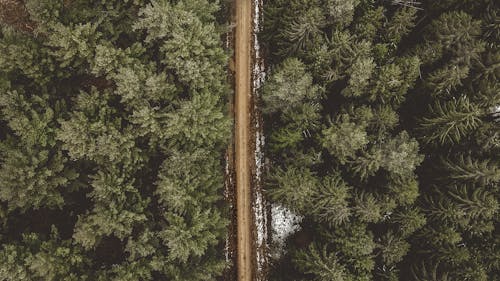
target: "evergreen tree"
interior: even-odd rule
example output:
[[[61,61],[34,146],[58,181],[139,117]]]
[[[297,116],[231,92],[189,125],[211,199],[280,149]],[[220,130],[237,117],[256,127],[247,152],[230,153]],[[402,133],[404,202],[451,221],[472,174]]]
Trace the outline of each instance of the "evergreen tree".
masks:
[[[334,176],[327,176],[322,182],[317,189],[315,189],[311,199],[312,205],[308,208],[310,213],[321,222],[325,222],[332,226],[341,224],[347,221],[351,212],[348,206],[349,193],[350,189],[344,181],[338,176],[332,175]]]
[[[340,117],[339,120],[338,125],[334,125],[322,131],[324,135],[323,146],[342,163],[344,163],[349,159],[355,158],[356,152],[363,148],[368,142],[367,136],[363,125],[359,125],[349,121],[340,121]]]
[[[311,171],[302,167],[290,167],[286,170],[282,170],[280,169],[272,173],[270,187],[268,194],[272,200],[279,202],[287,207],[300,212],[306,212],[308,207],[311,206],[310,201],[312,195],[319,185],[318,180]]]
[[[313,280],[322,281],[337,281],[350,280],[351,277],[346,273],[346,269],[339,263],[338,259],[334,253],[328,253],[326,247],[319,249],[315,244],[311,244],[307,250],[298,252],[294,256],[294,262],[303,272],[312,274],[315,276]]]
[[[202,257],[210,246],[215,246],[218,242],[217,238],[223,235],[226,228],[226,222],[217,211],[205,210],[198,209],[193,211],[187,216],[183,217],[176,214],[166,213],[165,216],[170,226],[164,228],[159,234],[160,239],[164,245],[168,247],[169,251],[169,259],[174,260],[178,260],[182,263],[186,263],[190,257]]]
[[[464,97],[446,102],[437,102],[432,106],[429,107],[429,114],[421,119],[419,123],[419,128],[422,136],[421,138],[427,143],[436,142],[440,144],[452,144],[460,142],[462,138],[467,136],[473,130],[477,128],[482,122],[481,118],[482,114],[481,110],[478,108],[465,97]]]
[[[500,170],[498,165],[490,159],[476,159],[469,155],[459,155],[458,157],[448,158],[442,158],[440,165],[446,173],[446,179],[452,179],[458,182],[468,181],[472,182],[476,182],[480,184],[497,184],[500,180]]]
[[[264,87],[263,92],[264,112],[271,113],[290,110],[295,107],[305,102],[317,100],[320,93],[320,88],[313,84],[311,75],[306,73],[304,64],[298,60],[293,58],[285,61],[283,63],[273,74],[270,80]]]
[[[231,124],[229,119],[224,114],[222,108],[219,102],[219,97],[208,93],[200,93],[193,96],[192,100],[189,100],[181,102],[179,108],[175,111],[167,113],[166,119],[165,134],[168,138],[171,145],[177,147],[187,147],[187,148],[208,146],[209,147],[219,147],[226,142],[229,129]]]

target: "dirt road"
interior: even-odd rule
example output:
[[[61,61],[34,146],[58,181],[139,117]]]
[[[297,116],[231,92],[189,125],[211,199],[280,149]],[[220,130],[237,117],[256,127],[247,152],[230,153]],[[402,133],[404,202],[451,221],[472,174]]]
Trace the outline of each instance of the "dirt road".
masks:
[[[251,78],[252,18],[252,4],[251,0],[234,0],[235,6],[235,18],[236,22],[235,33],[235,109],[235,157],[236,179],[237,234],[237,269],[238,281],[253,281],[252,217],[251,194],[251,172],[250,159],[252,159],[253,153],[250,149],[251,139],[251,133],[250,129],[251,123],[250,112],[251,90]]]

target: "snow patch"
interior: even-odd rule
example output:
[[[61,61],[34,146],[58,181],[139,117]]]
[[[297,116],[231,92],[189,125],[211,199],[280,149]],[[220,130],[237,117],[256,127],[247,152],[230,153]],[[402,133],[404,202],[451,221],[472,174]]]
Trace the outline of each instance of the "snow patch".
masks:
[[[257,113],[254,125],[256,129],[255,138],[255,147],[254,156],[256,168],[255,174],[256,188],[254,193],[255,199],[253,206],[256,230],[256,256],[257,272],[256,281],[265,281],[265,270],[267,263],[268,234],[268,227],[267,204],[262,192],[261,185],[261,179],[262,175],[264,154],[262,149],[265,141],[262,131],[261,121],[258,115],[259,110],[257,102],[254,102],[254,106],[253,111]],[[254,53],[252,71],[252,93],[254,101],[258,101],[260,89],[265,79],[265,69],[258,39],[258,34],[261,28],[261,8],[263,4],[263,0],[254,0],[253,5],[254,9],[253,14],[253,47]]]
[[[285,243],[288,237],[301,229],[300,223],[303,221],[303,217],[294,213],[294,212],[287,208],[281,205],[277,204],[273,204],[271,210],[271,215],[272,219],[271,223],[272,231],[272,236],[273,250],[271,254],[273,258],[277,259],[281,257],[286,252],[285,247]]]

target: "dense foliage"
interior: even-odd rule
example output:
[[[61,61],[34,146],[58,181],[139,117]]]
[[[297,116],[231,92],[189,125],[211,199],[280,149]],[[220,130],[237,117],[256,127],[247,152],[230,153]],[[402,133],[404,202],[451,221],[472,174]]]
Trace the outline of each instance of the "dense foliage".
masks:
[[[219,18],[220,2],[211,0],[0,0],[0,280],[104,280],[186,280],[214,280],[226,266],[220,246],[226,234],[227,217],[221,202],[223,182],[223,152],[230,133],[231,123],[226,114],[228,88],[226,70],[228,54],[223,48],[224,19]]]
[[[267,0],[265,4],[264,31],[261,37],[269,54],[270,76],[263,89],[262,97],[266,122],[267,150],[270,166],[266,181],[268,196],[275,204],[280,204],[303,216],[302,230],[288,239],[287,254],[273,264],[270,280],[312,280],[323,281],[358,280],[434,280],[500,280],[499,202],[500,196],[500,123],[494,120],[500,105],[499,74],[500,10],[497,1],[483,0],[410,1],[344,0]]]

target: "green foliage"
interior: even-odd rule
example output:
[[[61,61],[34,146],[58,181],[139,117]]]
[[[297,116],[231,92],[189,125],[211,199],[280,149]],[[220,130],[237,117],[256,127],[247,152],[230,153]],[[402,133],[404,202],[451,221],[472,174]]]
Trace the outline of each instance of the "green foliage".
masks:
[[[268,196],[274,201],[280,202],[285,206],[294,210],[302,212],[306,212],[310,204],[312,195],[318,187],[319,183],[310,170],[299,167],[290,167],[286,170],[278,170],[273,172],[270,181],[270,188],[268,191]]]
[[[303,272],[315,275],[313,280],[320,281],[336,281],[351,280],[349,276],[347,275],[346,270],[340,263],[335,253],[328,253],[326,247],[318,250],[318,246],[311,244],[306,251],[300,251],[294,255],[294,262]]]
[[[231,124],[224,107],[229,89],[227,74],[228,51],[224,49],[221,6],[218,1],[198,0],[164,1],[127,0],[73,1],[62,0],[14,1],[0,1],[0,280],[97,280],[101,281],[174,280],[213,280],[220,277],[227,265],[217,250],[226,235],[226,208],[222,202],[223,170],[222,160]],[[61,237],[47,233],[53,225],[61,230]],[[308,110],[296,125],[306,127]]]
[[[387,232],[386,234],[382,236],[379,246],[380,250],[380,254],[382,258],[384,264],[388,266],[394,265],[396,263],[400,262],[407,253],[410,247],[409,243],[405,241],[402,237],[399,237],[391,232]]]
[[[417,9],[408,7],[403,7],[396,12],[385,28],[386,32],[387,41],[393,44],[398,44],[404,36],[405,36],[412,30],[415,25],[416,16],[417,12]]]
[[[415,206],[410,208],[406,208],[395,213],[391,215],[391,221],[398,225],[398,229],[403,237],[411,234],[423,227],[426,223],[426,218]]]
[[[441,102],[437,101],[434,105],[429,106],[429,114],[419,120],[419,127],[423,141],[427,143],[437,142],[439,144],[453,144],[459,142],[473,130],[480,126],[482,113],[480,109],[478,108],[465,97],[464,97],[446,102]]]
[[[22,142],[28,146],[32,146],[51,147],[55,145],[54,134],[55,121],[57,112],[51,107],[47,100],[48,94],[40,95],[30,95],[21,90],[17,90],[3,92],[0,98],[0,105],[3,118],[9,127]],[[61,104],[59,103],[55,106],[59,107]]]
[[[169,263],[166,263],[164,272],[169,280],[180,281],[208,281],[217,279],[221,274],[226,266],[226,264],[222,261],[211,259],[205,260],[201,259],[192,259],[189,264],[182,265],[178,266],[173,265]]]
[[[454,187],[449,193],[450,197],[453,199],[453,203],[457,206],[460,211],[464,213],[467,218],[471,220],[475,220],[482,217],[487,218],[493,218],[498,211],[499,207],[498,202],[493,194],[481,188],[477,188],[472,191],[466,186],[462,186],[460,187]]]
[[[437,19],[427,26],[425,34],[425,44],[417,50],[419,56],[425,64],[432,63],[446,55],[451,55],[455,64],[462,63],[469,64],[471,59],[477,57],[484,49],[484,43],[477,40],[481,33],[480,26],[480,21],[474,20],[472,16],[462,11],[452,11],[443,14]]]
[[[100,93],[93,87],[91,93],[81,92],[76,99],[75,104],[75,111],[72,112],[68,120],[59,120],[61,126],[57,133],[57,139],[63,143],[63,149],[67,151],[70,157],[74,160],[85,159],[102,163],[125,163],[132,166],[138,165],[141,160],[139,150],[135,145],[134,135],[131,126],[122,128],[123,121],[118,114],[115,108],[110,106],[111,100],[111,96],[108,92]]]
[[[320,8],[313,7],[305,11],[305,13],[300,15],[292,21],[290,25],[284,30],[284,36],[291,44],[288,51],[291,52],[305,51],[317,40],[320,34],[321,29],[324,25],[324,16]]]
[[[323,131],[324,138],[322,142],[324,147],[343,164],[349,159],[353,159],[357,151],[363,148],[368,142],[367,136],[363,125],[359,125],[346,120],[347,121],[340,121],[338,125],[332,124],[332,126],[324,130]]]
[[[165,216],[170,225],[159,233],[162,242],[170,251],[169,258],[176,259],[185,264],[191,256],[200,257],[204,255],[209,246],[215,246],[218,242],[217,237],[222,236],[226,228],[226,221],[222,218],[218,212],[208,210],[204,211],[199,209],[192,211],[187,218],[174,214],[167,213]]]
[[[49,37],[46,43],[47,47],[51,50],[50,54],[55,60],[59,62],[61,67],[68,67],[77,68],[83,66],[92,57],[96,42],[98,41],[101,36],[99,32],[97,32],[97,25],[88,23],[86,24],[80,24],[73,26],[67,26],[60,24],[54,24],[51,28]]]
[[[366,280],[370,273],[374,268],[375,264],[372,258],[376,247],[376,244],[373,239],[373,233],[366,231],[366,225],[359,223],[345,224],[345,227],[337,228],[331,233],[328,236],[336,250],[342,254],[342,259],[352,270],[354,275],[360,280]]]
[[[381,166],[389,172],[397,177],[404,177],[412,174],[416,167],[423,161],[423,157],[417,153],[419,149],[417,141],[409,137],[408,133],[403,131],[394,138],[389,140],[381,146],[383,151],[384,151]]]
[[[320,92],[320,88],[314,84],[311,75],[306,74],[304,64],[298,60],[292,58],[283,62],[283,63],[273,74],[263,90],[264,112],[269,113],[280,112],[289,110],[303,103],[316,100],[319,96]]]
[[[459,182],[465,181],[476,182],[482,184],[497,184],[500,180],[500,170],[499,165],[490,159],[476,159],[469,155],[461,155],[448,159],[444,158],[441,160],[440,167],[443,167],[446,173],[446,179],[452,179]]]
[[[191,100],[181,102],[178,109],[167,114],[166,119],[165,135],[169,138],[171,145],[178,147],[194,147],[215,146],[219,147],[225,143],[229,133],[231,123],[229,119],[224,115],[222,107],[220,104],[220,98],[215,95],[207,93],[201,93],[193,96]]]
[[[370,123],[369,127],[376,131],[377,133],[381,134],[385,132],[393,130],[397,126],[399,121],[399,117],[397,113],[393,110],[391,106],[386,105],[375,108],[373,111],[373,117]]]
[[[355,34],[360,38],[370,41],[374,39],[376,35],[378,30],[382,27],[384,18],[384,8],[381,6],[373,9],[366,10],[364,14],[358,19],[354,25],[355,27]]]
[[[352,65],[348,71],[349,75],[348,87],[342,90],[342,94],[348,97],[358,97],[362,95],[365,91],[366,87],[368,86],[376,65],[375,64],[372,58],[358,58]]]
[[[439,69],[430,74],[426,81],[428,88],[432,90],[431,94],[435,96],[450,96],[452,91],[456,89],[457,87],[462,86],[462,80],[468,77],[469,72],[469,68],[465,66],[449,65],[442,69]]]
[[[313,193],[311,199],[313,203],[308,212],[310,213],[321,222],[324,222],[332,226],[338,225],[347,221],[351,212],[348,206],[349,193],[350,189],[340,176],[327,176]]]
[[[344,1],[328,0],[292,1],[277,0],[265,2],[264,27],[260,40],[265,45],[272,75],[265,85],[263,93],[267,157],[270,168],[267,183],[270,201],[282,204],[304,217],[304,231],[296,235],[287,246],[292,254],[275,261],[277,276],[286,271],[281,280],[410,280],[409,272],[413,269],[415,280],[497,280],[499,265],[486,258],[499,244],[489,239],[498,225],[498,159],[499,154],[498,113],[499,95],[498,82],[498,5],[491,0],[471,1]],[[319,111],[309,110],[310,120],[303,117],[305,111],[294,104],[310,105],[310,100],[293,94],[290,87],[309,78],[311,82],[302,85],[316,85],[325,91],[314,100]],[[290,61],[300,62],[300,71],[285,73],[278,84],[276,77]],[[285,98],[268,101],[279,92]],[[311,246],[306,250],[303,244],[304,235]],[[307,126],[298,126],[297,120],[307,120]],[[294,266],[294,272],[289,272],[290,264]]]
[[[7,202],[10,211],[18,208],[24,211],[30,208],[38,209],[42,207],[57,208],[61,208],[64,204],[64,200],[62,192],[79,175],[72,169],[65,166],[67,160],[60,151],[54,153],[49,150],[32,147],[24,147],[14,143],[13,139],[0,143],[1,168],[0,169],[0,200]]]
[[[357,194],[354,200],[354,205],[353,209],[355,213],[359,218],[360,221],[365,222],[379,222],[382,218],[382,212],[381,207],[377,199],[370,193],[362,192]]]
[[[3,280],[47,280],[52,281],[65,279],[69,281],[84,280],[90,280],[86,272],[88,270],[89,260],[80,249],[71,245],[71,241],[58,239],[57,231],[51,235],[50,240],[43,240],[38,235],[33,233],[23,235],[23,240],[18,244],[4,244],[0,252],[0,275]]]
[[[22,35],[11,30],[2,30],[2,39],[0,42],[0,52],[2,55],[0,58],[0,64],[1,68],[4,73],[15,73],[15,76],[26,77],[34,80],[41,85],[45,85],[50,81],[52,76],[63,76],[55,66],[55,64],[49,55],[49,50],[43,48],[41,43],[25,35]]]
[[[146,44],[157,40],[161,42],[160,50],[162,54],[161,63],[168,69],[174,72],[179,80],[194,91],[202,89],[219,92],[223,86],[220,77],[224,76],[224,66],[228,58],[221,46],[219,32],[213,22],[213,14],[217,9],[217,4],[205,1],[182,1],[172,4],[167,1],[154,1],[139,11],[140,19],[134,26],[134,30],[147,30]]]
[[[355,8],[359,5],[360,1],[358,0],[349,0],[345,1],[339,0],[327,0],[326,5],[329,17],[336,23],[342,26],[348,25],[352,22],[355,10]]]
[[[155,193],[159,196],[159,202],[168,209],[180,214],[191,211],[197,207],[206,207],[215,203],[219,198],[219,193],[223,185],[223,179],[221,174],[214,172],[222,169],[218,156],[205,149],[199,149],[195,151],[187,153],[173,150],[171,156],[164,161],[160,169],[158,185]]]

